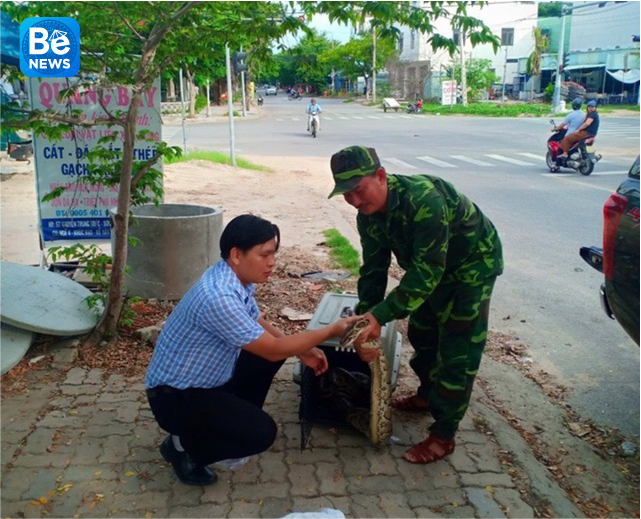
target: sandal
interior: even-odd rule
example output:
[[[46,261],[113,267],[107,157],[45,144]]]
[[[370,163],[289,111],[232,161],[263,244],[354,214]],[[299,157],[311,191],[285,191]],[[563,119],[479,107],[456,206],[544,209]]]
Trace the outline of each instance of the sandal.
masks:
[[[421,464],[428,464],[439,460],[452,453],[455,449],[455,440],[443,440],[434,435],[430,435],[427,439],[409,449],[404,455],[404,459],[412,463]]]
[[[415,394],[413,395],[402,395],[392,400],[392,408],[400,411],[414,413],[427,413],[429,409],[429,404],[426,399]]]

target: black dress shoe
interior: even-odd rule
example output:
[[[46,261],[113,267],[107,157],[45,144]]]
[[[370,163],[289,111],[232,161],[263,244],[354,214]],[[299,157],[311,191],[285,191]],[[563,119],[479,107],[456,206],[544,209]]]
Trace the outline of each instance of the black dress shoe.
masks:
[[[173,442],[170,434],[163,442],[160,447],[160,453],[167,462],[171,463],[178,478],[184,483],[190,485],[198,485],[202,486],[214,484],[218,479],[216,473],[206,466],[196,464],[187,452],[181,452],[176,449]]]

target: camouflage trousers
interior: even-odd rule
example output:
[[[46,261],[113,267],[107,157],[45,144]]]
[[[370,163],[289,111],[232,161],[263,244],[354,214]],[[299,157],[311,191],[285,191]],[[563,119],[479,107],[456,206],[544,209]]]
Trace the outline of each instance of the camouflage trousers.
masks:
[[[443,439],[452,439],[469,405],[473,384],[480,364],[487,337],[488,319],[491,294],[496,278],[494,277],[473,286],[459,283],[444,283],[438,286],[430,298],[425,302],[409,317],[408,338],[415,351],[409,363],[421,382],[417,394],[429,400],[429,410],[435,421],[430,430]]]

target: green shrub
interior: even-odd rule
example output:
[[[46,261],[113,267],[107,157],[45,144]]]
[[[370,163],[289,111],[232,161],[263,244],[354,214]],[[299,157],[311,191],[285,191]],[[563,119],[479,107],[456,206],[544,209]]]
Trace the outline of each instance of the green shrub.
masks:
[[[195,102],[195,112],[198,113],[203,109],[205,108],[207,104],[207,100],[206,96],[201,94],[197,94]]]
[[[555,87],[554,83],[550,82],[546,87],[544,91],[544,97],[546,101],[551,102],[553,98]]]

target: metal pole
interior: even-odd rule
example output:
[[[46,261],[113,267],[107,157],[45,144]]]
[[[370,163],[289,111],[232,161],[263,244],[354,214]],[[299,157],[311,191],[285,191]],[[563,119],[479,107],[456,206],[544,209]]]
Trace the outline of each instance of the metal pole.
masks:
[[[207,101],[206,116],[209,117],[210,117],[210,81],[211,80],[207,79],[206,89],[207,89],[206,93]]]
[[[183,154],[186,155],[187,153],[186,135],[185,118],[185,110],[184,95],[183,78],[182,65],[179,71],[180,88],[181,102],[181,112],[182,122],[183,144]]]
[[[502,88],[501,101],[502,103],[505,99],[505,85],[506,79],[507,59],[508,47],[506,44],[505,50],[504,67],[503,81]]]
[[[331,86],[332,90],[332,94],[335,94],[335,74],[334,67],[332,67],[331,78],[332,78],[332,82]]]
[[[560,112],[561,80],[561,71],[563,64],[564,44],[566,13],[564,5],[562,8],[562,14],[561,29],[557,59],[557,74],[555,84],[553,109],[555,113]]]
[[[237,167],[235,152],[234,121],[233,114],[232,91],[231,71],[230,58],[230,53],[228,43],[226,43],[226,62],[227,84],[228,109],[229,121],[230,147],[230,154],[232,165]]]
[[[241,73],[241,78],[242,100],[242,116],[246,118],[246,109],[245,88],[245,73],[243,70]],[[240,52],[242,52],[242,45],[240,48]]]
[[[464,31],[462,26],[459,31],[459,35],[461,66],[461,91],[463,104],[464,108],[468,106],[467,97],[467,93],[466,70],[465,66],[464,43],[465,45],[464,36]]]
[[[376,43],[376,28],[374,27],[372,28],[373,40],[373,55],[372,78],[372,102],[375,103],[376,101],[376,50],[377,52]]]

